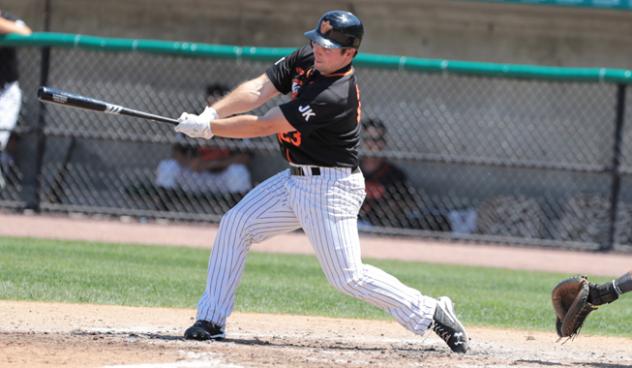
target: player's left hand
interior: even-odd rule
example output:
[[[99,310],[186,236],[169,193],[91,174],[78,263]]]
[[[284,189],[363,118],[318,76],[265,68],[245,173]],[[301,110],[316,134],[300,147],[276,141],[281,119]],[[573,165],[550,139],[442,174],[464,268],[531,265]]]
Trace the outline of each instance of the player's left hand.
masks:
[[[193,138],[200,138],[209,139],[213,137],[211,126],[212,121],[217,118],[217,112],[211,107],[207,107],[204,112],[198,115],[184,112],[179,118],[179,124],[175,127],[175,131],[182,133]]]

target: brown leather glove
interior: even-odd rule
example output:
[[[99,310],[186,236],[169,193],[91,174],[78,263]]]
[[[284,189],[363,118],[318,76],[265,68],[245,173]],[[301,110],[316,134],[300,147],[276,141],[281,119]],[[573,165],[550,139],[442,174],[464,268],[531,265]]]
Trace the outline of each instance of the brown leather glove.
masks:
[[[588,302],[590,286],[586,276],[575,276],[563,280],[556,285],[552,291],[552,302],[556,317],[556,330],[559,337],[573,337],[578,334],[585,320],[590,313],[598,308]]]

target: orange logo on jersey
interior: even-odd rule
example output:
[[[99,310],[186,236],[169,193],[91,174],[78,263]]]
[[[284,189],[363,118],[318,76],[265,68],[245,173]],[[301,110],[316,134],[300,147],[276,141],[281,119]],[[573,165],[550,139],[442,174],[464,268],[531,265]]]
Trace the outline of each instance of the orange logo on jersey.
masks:
[[[320,33],[324,35],[328,33],[334,27],[330,24],[329,20],[323,20],[320,25],[320,30],[319,28]]]
[[[290,132],[282,133],[278,133],[277,136],[278,140],[292,145],[298,147],[301,145],[302,141],[301,133],[297,131],[292,131]]]
[[[292,79],[291,94],[291,99],[293,100],[297,98],[300,93],[301,89],[308,79],[312,77],[314,70],[313,68],[308,68],[310,69],[305,70],[299,67],[295,67],[296,76]]]

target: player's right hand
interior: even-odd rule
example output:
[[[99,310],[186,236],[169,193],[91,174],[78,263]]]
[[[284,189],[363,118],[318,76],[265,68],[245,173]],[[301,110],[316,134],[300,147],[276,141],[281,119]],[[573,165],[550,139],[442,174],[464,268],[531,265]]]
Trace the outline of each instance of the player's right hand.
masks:
[[[212,107],[207,107],[202,114],[198,115],[184,112],[178,119],[179,123],[175,128],[175,132],[179,132],[193,138],[200,138],[209,139],[213,137],[211,126],[211,122],[217,118],[217,113]]]

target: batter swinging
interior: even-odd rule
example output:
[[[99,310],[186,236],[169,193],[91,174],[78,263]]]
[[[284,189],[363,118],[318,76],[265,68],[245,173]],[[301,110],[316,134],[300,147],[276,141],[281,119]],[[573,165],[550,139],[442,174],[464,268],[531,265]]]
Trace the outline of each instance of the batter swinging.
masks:
[[[357,86],[352,65],[363,35],[363,24],[354,14],[344,11],[329,11],[321,17],[315,29],[304,33],[311,43],[278,61],[260,76],[242,84],[224,98],[208,107],[199,115],[183,113],[175,130],[193,137],[208,139],[212,137],[247,138],[276,134],[282,153],[290,167],[263,182],[249,193],[222,218],[209,261],[207,285],[197,307],[197,322],[184,333],[187,339],[207,340],[223,338],[226,319],[232,312],[236,290],[244,268],[246,253],[251,245],[278,234],[302,228],[310,241],[327,280],[338,290],[386,310],[401,324],[412,332],[421,335],[431,328],[456,352],[465,353],[468,348],[468,340],[464,329],[455,314],[451,300],[446,297],[436,299],[423,295],[381,270],[362,262],[357,225],[357,216],[365,195],[363,175],[358,168],[358,155],[360,131],[360,92]],[[269,110],[264,116],[238,115],[261,106],[280,93],[291,94],[291,100]]]

